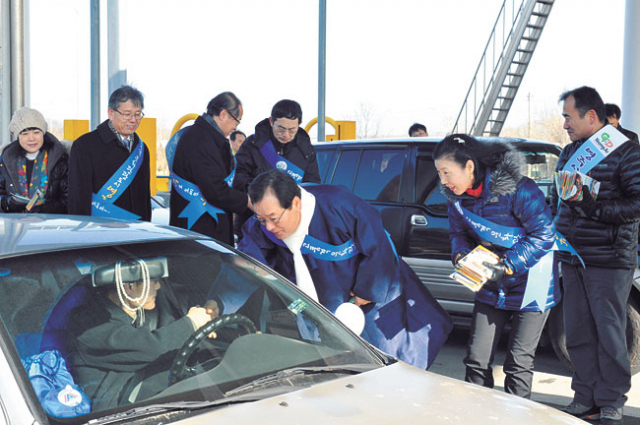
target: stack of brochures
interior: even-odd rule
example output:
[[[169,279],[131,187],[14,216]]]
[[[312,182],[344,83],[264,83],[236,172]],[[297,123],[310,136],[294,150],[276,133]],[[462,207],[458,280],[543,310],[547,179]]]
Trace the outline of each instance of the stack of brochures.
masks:
[[[587,186],[594,200],[596,199],[600,188],[600,182],[580,172],[562,170],[555,174],[556,184],[558,190],[558,194],[561,199],[567,201],[580,201],[584,198],[583,193],[583,186]]]
[[[21,195],[15,194],[11,195],[14,200],[19,203],[24,204],[27,211],[30,211],[34,205],[44,197],[43,193],[38,188],[32,198],[25,197]]]
[[[492,275],[492,270],[484,264],[497,264],[501,261],[497,255],[482,246],[479,246],[457,262],[454,273],[449,277],[462,284],[476,293]]]

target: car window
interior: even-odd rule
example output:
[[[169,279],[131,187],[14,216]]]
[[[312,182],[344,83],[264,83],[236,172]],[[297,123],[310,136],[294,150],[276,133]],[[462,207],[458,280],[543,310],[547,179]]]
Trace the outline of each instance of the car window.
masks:
[[[334,185],[340,185],[344,186],[350,190],[352,190],[361,150],[347,150],[340,152],[335,172],[331,180],[327,176],[327,181]]]
[[[335,151],[334,149],[317,149],[316,154],[318,163],[321,182],[324,182],[326,178],[326,174],[332,159],[334,155]]]
[[[533,179],[548,198],[549,194],[549,191],[552,185],[558,158],[557,154],[544,151],[527,150],[526,147],[521,149],[521,151],[524,156],[524,161],[521,168],[521,173]]]
[[[406,156],[405,150],[368,150],[363,153],[358,169],[354,191],[355,194],[366,200],[396,202],[398,201],[402,172]]]
[[[447,210],[447,200],[440,190],[441,185],[439,180],[433,159],[429,156],[418,156],[416,168],[416,201],[425,205],[430,213],[436,216],[445,217],[448,215]]]
[[[154,398],[158,402],[215,400],[256,379],[291,367],[355,364],[376,368],[382,365],[380,358],[322,308],[318,307],[294,287],[264,267],[211,241],[182,240],[69,250],[0,260],[0,316],[3,325],[37,393],[44,394],[43,383],[62,382],[61,388],[69,387],[64,398],[41,398],[42,407],[50,416],[79,417],[66,423],[85,423],[107,411],[111,413]],[[205,337],[194,346],[192,356],[177,362],[178,354],[185,351],[194,332],[194,323],[186,314],[199,306],[212,307],[212,301],[219,311],[215,339]],[[137,310],[131,316],[123,306],[128,296],[144,306],[144,315]]]

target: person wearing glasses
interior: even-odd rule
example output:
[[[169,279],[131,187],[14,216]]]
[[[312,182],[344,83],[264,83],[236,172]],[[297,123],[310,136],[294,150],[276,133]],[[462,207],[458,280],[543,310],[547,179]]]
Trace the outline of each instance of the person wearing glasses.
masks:
[[[279,170],[269,170],[254,179],[248,189],[255,213],[243,227],[243,237],[237,246],[240,250],[273,269],[292,281],[304,292],[339,317],[338,309],[353,304],[360,307],[364,316],[364,329],[360,335],[370,343],[383,351],[419,368],[426,369],[431,365],[453,326],[451,320],[408,265],[398,256],[376,209],[344,187],[336,185],[311,185],[301,188],[290,176]]]
[[[232,187],[236,173],[235,162],[228,139],[231,132],[235,130],[242,118],[243,110],[240,100],[231,92],[223,92],[212,99],[207,106],[207,111],[195,120],[193,125],[185,129],[176,146],[171,172],[170,224],[209,236],[234,246],[232,213],[241,214],[251,207],[247,193]]]
[[[300,127],[302,119],[302,111],[299,102],[287,99],[282,99],[273,106],[270,117],[263,120],[255,126],[255,133],[247,138],[242,149],[236,156],[238,166],[234,183],[234,187],[246,192],[252,180],[260,174],[274,168],[285,171],[298,183],[320,183],[319,169],[315,150],[306,131]],[[250,212],[244,216],[236,218],[236,234],[240,237],[242,224],[250,216]]]
[[[143,94],[132,86],[121,86],[110,95],[108,106],[108,119],[99,125],[95,130],[81,136],[72,145],[69,161],[68,204],[68,214],[86,215],[125,219],[151,220],[150,182],[150,160],[149,151],[136,132],[143,117],[144,99]]]

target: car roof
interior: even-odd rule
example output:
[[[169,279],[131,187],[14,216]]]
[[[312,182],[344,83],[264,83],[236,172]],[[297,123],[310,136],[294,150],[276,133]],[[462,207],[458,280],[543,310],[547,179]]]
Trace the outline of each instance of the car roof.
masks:
[[[0,214],[0,258],[4,258],[36,252],[44,252],[78,248],[166,240],[189,239],[209,239],[208,237],[182,229],[169,226],[163,226],[141,221],[127,221],[86,216],[43,214]]]
[[[348,145],[371,144],[375,145],[378,144],[382,145],[393,144],[434,144],[440,142],[443,138],[423,137],[404,137],[400,138],[384,138],[368,139],[344,140],[325,142],[315,142],[313,143],[315,147],[326,146],[339,146]],[[558,145],[553,143],[531,139],[512,137],[476,137],[477,140],[487,143],[494,142],[507,142],[517,144],[515,145],[529,144],[549,146],[560,148]]]

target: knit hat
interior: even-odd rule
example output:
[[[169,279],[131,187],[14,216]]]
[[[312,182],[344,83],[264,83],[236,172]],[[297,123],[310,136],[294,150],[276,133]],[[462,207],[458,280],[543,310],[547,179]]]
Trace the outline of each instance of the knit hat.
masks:
[[[31,128],[38,128],[44,133],[46,133],[48,128],[47,124],[42,114],[37,110],[26,107],[22,107],[22,108],[14,112],[13,116],[9,125],[9,130],[14,140],[17,139],[19,134],[26,129]]]

